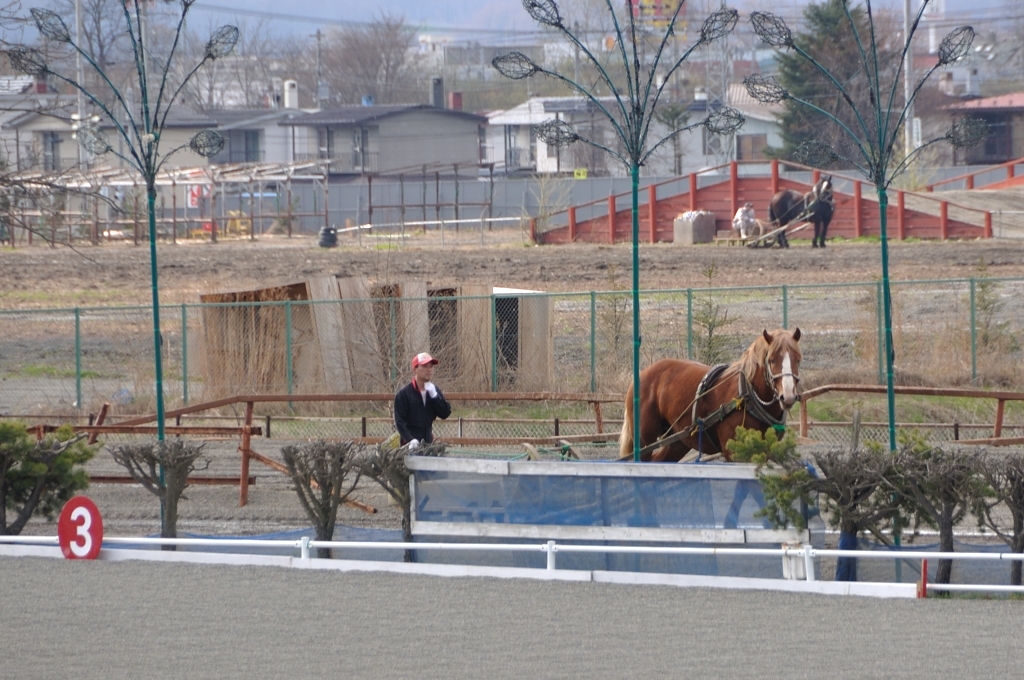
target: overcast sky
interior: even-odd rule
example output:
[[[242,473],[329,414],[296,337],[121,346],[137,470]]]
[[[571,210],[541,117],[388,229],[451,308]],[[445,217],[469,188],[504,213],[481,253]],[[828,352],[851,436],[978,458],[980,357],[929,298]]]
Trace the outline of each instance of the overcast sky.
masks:
[[[231,16],[231,11],[237,11],[239,20],[263,13],[284,31],[314,30],[318,19],[324,27],[334,22],[370,22],[383,11],[404,15],[409,23],[420,27],[426,32],[436,29],[464,28],[473,30],[463,36],[486,40],[488,35],[498,35],[512,31],[532,31],[538,27],[523,9],[521,0],[311,0],[286,6],[279,0],[198,0],[193,9],[217,17]],[[959,23],[975,24],[980,33],[986,20],[992,22],[998,17],[1005,20],[999,11],[1011,7],[1024,14],[1024,0],[946,0],[947,13],[956,17]],[[757,8],[766,8],[785,15],[796,12],[808,0],[730,0],[726,3],[742,11]],[[874,6],[890,3],[902,9],[902,0],[875,0]],[[311,21],[295,20],[303,16]],[[689,0],[706,2],[710,0]],[[919,0],[912,0],[915,6]]]

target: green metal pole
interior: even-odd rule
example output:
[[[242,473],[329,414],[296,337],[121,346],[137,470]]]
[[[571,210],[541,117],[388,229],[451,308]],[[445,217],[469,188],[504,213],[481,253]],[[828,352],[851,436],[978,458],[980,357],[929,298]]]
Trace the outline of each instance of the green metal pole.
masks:
[[[496,301],[496,297],[491,295],[491,313],[492,345],[491,360],[492,382],[492,392],[496,392],[498,383],[497,358],[497,324]]]
[[[632,197],[632,266],[633,270],[632,283],[633,311],[633,456],[634,462],[640,462],[640,357],[641,337],[640,333],[639,258],[639,225],[638,202],[639,166],[635,160],[631,163]]]
[[[788,329],[788,287],[784,284],[782,287],[782,325],[783,329]]]
[[[75,313],[75,361],[76,383],[76,406],[80,411],[83,407],[82,392],[81,346],[80,315],[80,309],[76,307],[74,311]]]
[[[693,359],[693,293],[692,289],[687,289],[687,358],[691,360]]]
[[[892,318],[888,255],[887,228],[887,215],[888,197],[883,184],[877,182],[879,199],[881,255],[884,315],[887,402],[889,438],[889,451],[896,452],[894,376],[894,354],[892,332]]]
[[[883,302],[884,294],[881,280],[876,285],[876,313],[877,343],[877,358],[878,384],[885,384],[885,362],[884,355],[885,339],[884,335]]]
[[[188,343],[187,320],[187,305],[182,303],[182,330],[181,334],[182,356],[183,403],[188,406],[189,400],[189,384],[188,361]]]
[[[976,280],[972,277],[970,280],[970,325],[971,347],[971,371],[972,383],[977,382],[977,340],[976,317]]]
[[[590,392],[596,392],[596,292],[591,290],[590,297],[590,372],[591,376],[590,381]]]
[[[285,301],[285,308],[286,338],[286,370],[287,394],[292,394],[293,377],[292,334],[292,312],[291,301]]]
[[[148,182],[147,191],[148,206],[151,277],[155,358],[155,377],[157,424],[157,441],[165,441],[164,419],[163,369],[162,361],[159,300],[155,216],[155,208],[156,190],[152,182]],[[161,469],[161,482],[163,474]]]

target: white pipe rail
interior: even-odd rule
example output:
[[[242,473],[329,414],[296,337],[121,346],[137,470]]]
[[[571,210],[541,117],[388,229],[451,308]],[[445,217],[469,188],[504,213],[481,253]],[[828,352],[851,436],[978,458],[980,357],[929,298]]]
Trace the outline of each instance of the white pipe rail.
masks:
[[[134,537],[103,537],[103,546],[159,546],[285,548],[297,550],[304,561],[311,558],[310,550],[319,548],[385,550],[427,550],[541,552],[546,554],[546,570],[557,570],[557,553],[649,554],[721,556],[778,556],[784,559],[802,559],[807,582],[815,582],[814,557],[826,557],[866,559],[1015,561],[1024,561],[1024,553],[935,552],[921,551],[872,551],[816,549],[808,543],[799,547],[785,546],[779,548],[630,546],[568,545],[549,540],[544,543],[480,543],[341,541],[317,541],[305,536],[298,539],[241,539]],[[929,590],[972,592],[1024,593],[1024,586],[973,584],[927,584]],[[58,546],[60,542],[56,536],[0,536],[0,544]]]

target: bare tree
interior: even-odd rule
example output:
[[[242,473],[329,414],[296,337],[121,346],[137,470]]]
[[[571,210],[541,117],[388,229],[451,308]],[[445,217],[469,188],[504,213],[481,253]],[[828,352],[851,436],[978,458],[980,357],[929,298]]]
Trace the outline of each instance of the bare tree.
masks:
[[[980,524],[988,527],[1016,553],[1024,553],[1024,457],[1012,454],[1008,455],[987,454],[981,461],[982,476],[989,487],[988,493],[978,497],[975,512]],[[1022,561],[1016,560],[1011,563],[1011,585],[1022,585]],[[1010,515],[1011,525],[1008,529],[1005,525],[1004,519],[1006,512]],[[1005,508],[1005,512],[995,511],[998,506]]]
[[[916,443],[904,446],[894,454],[885,482],[889,489],[903,498],[918,520],[939,530],[940,552],[954,552],[953,530],[976,504],[976,500],[984,491],[984,484],[979,473],[981,468],[979,454],[968,451],[948,451]],[[940,560],[934,582],[945,584],[950,582],[953,560]]]
[[[100,68],[107,70],[116,64],[131,59],[130,38],[125,28],[121,10],[123,2],[119,0],[54,0],[52,4],[55,11],[68,18],[72,28],[75,15],[76,2],[80,3],[82,19],[82,31],[79,43],[83,51],[89,55]]]
[[[406,466],[405,459],[409,452],[406,447],[392,448],[385,443],[378,446],[362,461],[362,473],[373,480],[383,488],[402,510],[402,522],[403,540],[408,543],[412,543],[410,473]],[[435,442],[419,448],[416,452],[416,456],[444,457],[447,448],[445,444]],[[413,550],[407,549],[404,556],[405,562],[413,562]]]
[[[200,110],[208,110],[231,107],[260,108],[273,106],[276,89],[275,81],[299,76],[289,68],[289,61],[281,57],[289,53],[287,46],[294,46],[297,41],[293,39],[276,39],[269,34],[267,21],[260,21],[239,24],[239,39],[231,56],[215,62],[195,76],[185,87],[184,97]],[[196,32],[190,30],[186,37],[186,49],[200,56],[205,48],[204,28]]]
[[[345,104],[358,104],[363,96],[370,95],[378,105],[409,101],[413,83],[414,62],[409,55],[415,43],[415,33],[405,22],[404,16],[383,12],[379,18],[367,26],[347,28],[330,33],[322,52],[322,66],[325,80],[330,86],[332,103]]]
[[[178,440],[111,446],[110,451],[115,461],[127,469],[132,478],[160,499],[163,510],[161,536],[168,539],[177,537],[178,504],[181,499],[187,499],[183,494],[188,485],[188,476],[197,469],[196,463],[203,453],[205,445]],[[163,550],[174,550],[174,546],[163,546]],[[210,465],[208,459],[201,470]]]
[[[299,446],[289,446],[282,448],[282,454],[304,510],[314,527],[317,541],[331,541],[333,537],[339,507],[352,494],[361,477],[361,468],[356,459],[361,447],[351,441],[330,442],[318,440]],[[318,557],[331,558],[330,548],[318,548]]]

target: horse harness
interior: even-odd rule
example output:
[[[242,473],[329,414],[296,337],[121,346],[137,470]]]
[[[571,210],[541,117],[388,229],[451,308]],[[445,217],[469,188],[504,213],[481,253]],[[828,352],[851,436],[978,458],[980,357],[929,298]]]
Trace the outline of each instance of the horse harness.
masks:
[[[677,441],[698,435],[698,456],[702,455],[704,431],[720,451],[724,449],[710,430],[734,412],[741,409],[757,420],[780,433],[784,432],[787,413],[783,408],[780,418],[775,417],[766,409],[782,399],[775,388],[775,379],[788,375],[798,380],[794,374],[771,374],[769,363],[765,362],[765,381],[772,389],[773,397],[767,401],[761,399],[742,371],[738,373],[738,395],[702,418],[698,417],[697,411],[700,400],[715,386],[728,367],[728,364],[719,364],[712,367],[703,377],[697,387],[691,410],[691,424],[684,429],[671,435],[661,438],[639,450],[642,455]]]

